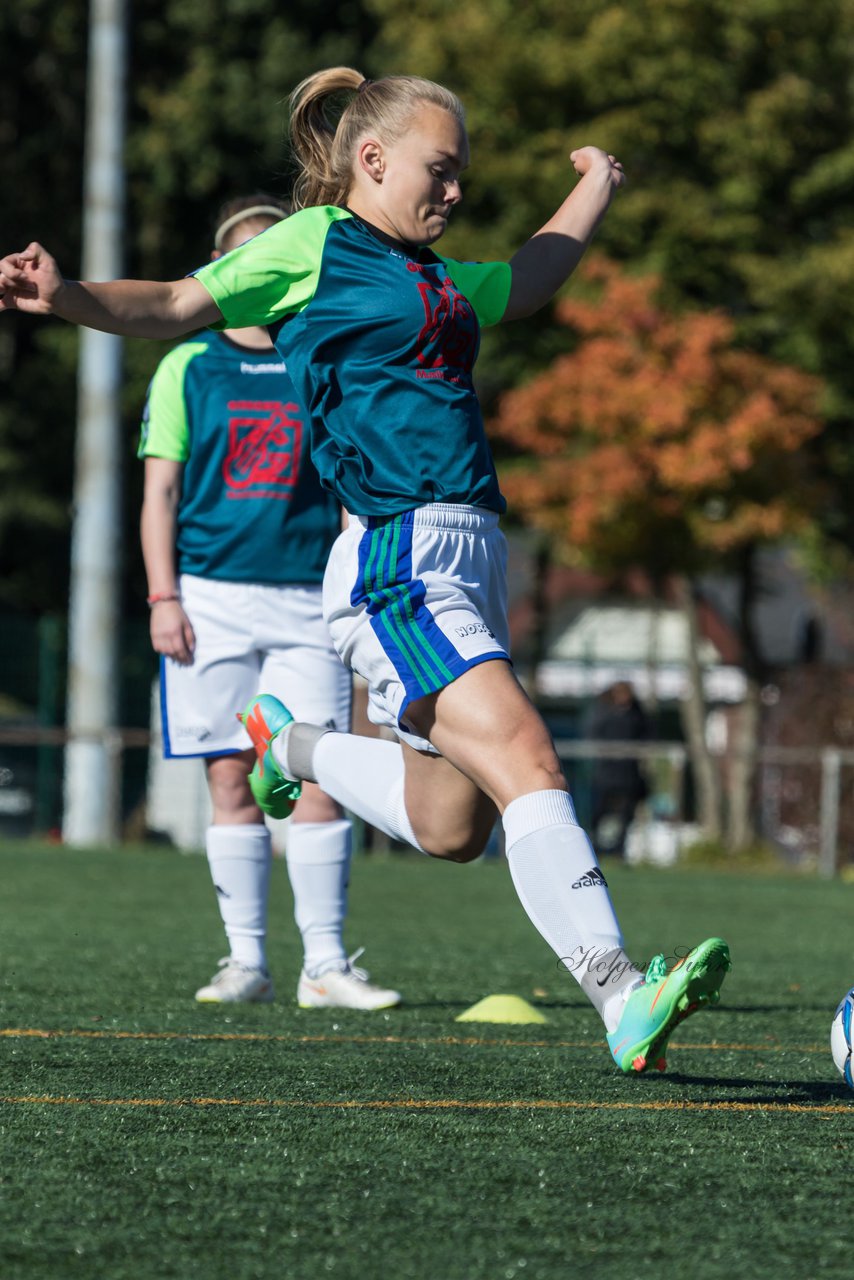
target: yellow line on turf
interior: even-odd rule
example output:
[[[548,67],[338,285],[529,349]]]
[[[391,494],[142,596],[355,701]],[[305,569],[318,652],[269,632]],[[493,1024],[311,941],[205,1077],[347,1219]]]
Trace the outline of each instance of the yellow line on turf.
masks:
[[[59,1030],[28,1028],[0,1028],[0,1038],[72,1038],[116,1040],[126,1039],[143,1041],[262,1042],[305,1044],[367,1044],[509,1047],[572,1049],[598,1048],[601,1040],[571,1041],[504,1039],[473,1037],[381,1036],[280,1033],[247,1033],[137,1032],[101,1029],[81,1029]],[[672,1046],[681,1050],[706,1051],[825,1053],[825,1045],[789,1045],[777,1043],[686,1042],[678,1041]]]
[[[118,1040],[125,1039],[146,1041],[265,1042],[304,1044],[344,1043],[367,1044],[556,1048],[596,1048],[600,1040],[569,1041],[505,1039],[448,1036],[442,1037],[407,1037],[388,1035],[380,1036],[280,1033],[243,1033],[141,1032],[81,1029],[57,1030],[26,1028],[0,1029],[0,1038],[72,1038]],[[777,1043],[743,1043],[721,1042],[698,1043],[678,1042],[679,1049],[711,1051],[824,1052],[826,1047],[815,1045],[785,1045]]]
[[[790,1114],[840,1114],[854,1116],[854,1104],[826,1104],[804,1105],[795,1103],[699,1102],[676,1100],[641,1101],[637,1102],[617,1101],[612,1102],[536,1099],[504,1100],[423,1099],[355,1100],[329,1100],[210,1098],[86,1098],[69,1096],[28,1095],[24,1096],[0,1096],[0,1104],[45,1104],[70,1106],[119,1107],[241,1107],[321,1110],[328,1109],[367,1110],[574,1110],[715,1112],[768,1112]]]

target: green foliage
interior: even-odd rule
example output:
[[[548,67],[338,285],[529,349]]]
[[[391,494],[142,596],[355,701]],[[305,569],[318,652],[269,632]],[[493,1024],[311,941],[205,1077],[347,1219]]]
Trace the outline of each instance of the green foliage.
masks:
[[[282,6],[267,0],[218,0],[202,6],[191,0],[143,0],[135,19],[137,69],[128,150],[129,205],[134,223],[138,260],[133,269],[143,276],[181,273],[207,259],[217,205],[234,194],[261,188],[285,195],[290,185],[285,140],[287,95],[300,79],[323,66],[344,63],[362,66],[374,25],[355,0],[334,0],[321,6],[306,0]]]
[[[175,279],[208,259],[217,206],[232,195],[260,189],[283,193],[288,187],[284,98],[307,73],[332,62],[364,63],[375,22],[355,0],[331,0],[323,5],[297,0],[283,7],[268,0],[216,0],[202,6],[190,0],[139,0],[131,8],[127,157],[127,274],[146,278]],[[63,607],[67,594],[76,392],[76,333],[64,324],[3,315],[0,328],[0,388],[0,603],[38,612]],[[80,273],[83,140],[88,27],[85,7],[73,0],[23,0],[0,10],[0,36],[10,69],[0,82],[0,125],[5,189],[16,198],[0,202],[0,241],[4,253],[37,239],[49,247],[68,276]],[[130,601],[138,609],[144,588],[137,536],[142,471],[133,458],[147,383],[167,344],[125,343],[125,554]]]
[[[812,449],[834,490],[824,512],[827,529],[854,546],[848,493],[854,476],[854,456],[848,426],[854,407],[854,263],[849,217],[854,191],[854,6],[850,0],[747,0],[637,0],[621,5],[588,0],[572,5],[546,0],[516,6],[508,0],[479,0],[477,6],[440,0],[414,12],[403,0],[370,0],[382,23],[381,46],[388,61],[403,60],[458,90],[469,108],[473,161],[453,244],[473,256],[506,255],[537,227],[572,185],[569,151],[587,141],[604,147],[622,159],[630,180],[606,218],[597,242],[610,256],[661,277],[673,300],[727,309],[738,322],[738,337],[757,350],[822,376],[828,384],[828,429]],[[484,356],[502,367],[504,387],[515,383],[526,359],[529,373],[553,359],[554,343],[536,347],[541,325],[526,323],[523,335],[515,324],[492,338]]]
[[[299,78],[323,66],[343,61],[374,75],[408,70],[447,82],[467,104],[473,147],[463,206],[447,239],[448,252],[475,258],[506,257],[545,220],[573,183],[569,151],[591,141],[621,157],[630,180],[601,228],[599,244],[616,260],[659,275],[672,302],[725,309],[737,321],[739,342],[821,376],[827,385],[827,430],[810,447],[830,485],[823,525],[845,545],[854,546],[854,517],[848,496],[854,475],[854,451],[847,426],[854,410],[854,238],[849,228],[854,180],[854,0],[634,0],[624,4],[554,0],[435,0],[415,8],[409,0],[295,0],[284,7],[271,0],[139,0],[131,7],[127,267],[129,274],[166,278],[182,274],[207,258],[215,207],[235,191],[288,188],[284,99]],[[87,17],[77,0],[20,0],[0,10],[6,73],[0,83],[0,130],[6,191],[15,195],[0,205],[3,250],[37,238],[48,244],[71,275],[79,269]],[[0,371],[15,375],[0,391],[0,478],[16,489],[15,501],[0,510],[0,599],[35,609],[60,603],[66,573],[74,410],[69,338],[42,338],[51,326],[3,316],[0,326]],[[546,314],[486,334],[478,386],[489,410],[498,394],[551,363],[568,342]],[[129,475],[139,406],[158,352],[154,345],[128,344],[127,426]],[[126,504],[128,544],[134,543],[138,489],[130,488]]]
[[[746,550],[808,528],[825,497],[804,468],[804,445],[821,431],[818,379],[735,345],[733,321],[721,311],[671,310],[661,304],[657,279],[628,276],[600,257],[591,257],[578,271],[583,284],[602,284],[598,296],[565,298],[556,308],[556,319],[572,329],[577,346],[529,382],[502,397],[490,429],[517,457],[502,469],[502,483],[509,500],[532,525],[550,533],[562,554],[615,574],[641,563],[658,582],[674,574],[695,574],[704,568],[740,568]]]

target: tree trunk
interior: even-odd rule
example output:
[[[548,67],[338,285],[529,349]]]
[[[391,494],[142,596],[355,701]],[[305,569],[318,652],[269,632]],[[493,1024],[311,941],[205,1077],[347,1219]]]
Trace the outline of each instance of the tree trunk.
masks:
[[[733,743],[734,751],[728,778],[728,806],[727,847],[734,852],[749,846],[756,838],[754,798],[761,725],[761,689],[767,674],[766,665],[761,654],[754,621],[754,613],[759,587],[756,559],[757,547],[750,543],[741,552],[739,560],[739,632],[742,645],[742,659],[747,685],[744,703],[740,709]]]
[[[649,639],[647,651],[647,669],[648,693],[644,703],[648,714],[650,726],[650,738],[657,739],[660,735],[660,707],[658,689],[661,643],[662,604],[664,595],[662,581],[654,576],[652,580],[653,593],[650,607],[649,624]]]
[[[540,666],[546,660],[550,614],[548,591],[548,582],[552,564],[551,543],[547,536],[539,538],[534,554],[530,601],[531,613],[531,638],[530,659],[526,675],[522,682],[532,700],[538,703],[538,688],[537,679]]]
[[[679,705],[696,789],[698,820],[705,833],[712,838],[719,838],[722,833],[722,810],[720,774],[706,742],[706,708],[699,657],[700,633],[694,586],[690,579],[682,577],[676,580],[676,598],[687,623],[688,635],[688,651],[686,658],[688,685],[685,698]]]
[[[737,725],[732,741],[733,753],[728,772],[728,816],[726,842],[730,852],[737,852],[750,846],[757,839],[754,817],[754,787],[758,758],[759,731],[761,716],[760,683],[747,672],[747,687],[744,701],[739,710]]]

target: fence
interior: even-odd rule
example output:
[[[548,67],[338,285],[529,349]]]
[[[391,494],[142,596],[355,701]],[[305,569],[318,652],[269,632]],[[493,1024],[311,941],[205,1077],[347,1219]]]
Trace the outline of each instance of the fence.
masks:
[[[761,834],[787,851],[793,861],[809,859],[823,877],[833,877],[853,850],[842,836],[842,815],[854,809],[843,806],[843,799],[854,801],[854,751],[827,747],[821,749],[766,747],[759,752],[757,800]],[[69,739],[63,727],[0,727],[0,773],[0,835],[24,836],[43,833],[58,825],[57,805],[61,802],[61,751]],[[594,760],[635,758],[643,763],[652,778],[646,816],[678,826],[689,823],[692,813],[690,762],[683,742],[612,742],[559,738],[555,743],[570,784],[581,824],[589,825],[592,792],[591,773]],[[102,741],[119,765],[115,775],[127,784],[127,753],[159,751],[159,737],[145,729],[125,728],[88,739]],[[145,823],[138,815],[144,809],[146,768],[137,755],[132,772],[136,781],[129,797],[115,797],[116,811],[125,814],[125,837],[144,835]],[[16,768],[15,761],[24,761],[28,752],[36,767]],[[792,806],[801,817],[797,823],[790,821]]]
[[[47,614],[34,618],[0,610],[0,835],[25,835],[52,832],[62,824],[63,749],[68,738],[62,725],[65,713],[67,664],[67,628],[64,616]],[[145,804],[147,757],[141,749],[148,746],[150,683],[157,670],[157,659],[151,649],[146,619],[129,619],[123,623],[120,636],[121,668],[118,715],[127,727],[100,739],[122,763],[122,793],[117,811],[127,816],[128,810]]]
[[[847,861],[848,849],[840,847],[840,819],[842,811],[843,767],[854,767],[854,751],[834,747],[808,748],[764,747],[758,753],[757,781],[759,825],[761,835],[788,850],[793,857],[814,857],[820,875],[828,878],[835,875],[843,859]],[[671,816],[676,820],[687,820],[686,787],[689,777],[690,761],[686,745],[675,742],[597,742],[589,740],[557,739],[556,748],[572,784],[573,763],[587,764],[600,759],[636,759],[651,765],[668,764],[670,775]],[[783,821],[786,772],[817,773],[815,803],[811,806],[808,798],[805,807],[813,813],[813,820],[797,828]],[[717,754],[715,758],[720,768],[734,756]],[[574,779],[573,794],[578,798],[584,779]],[[854,786],[853,775],[848,781],[849,787]]]

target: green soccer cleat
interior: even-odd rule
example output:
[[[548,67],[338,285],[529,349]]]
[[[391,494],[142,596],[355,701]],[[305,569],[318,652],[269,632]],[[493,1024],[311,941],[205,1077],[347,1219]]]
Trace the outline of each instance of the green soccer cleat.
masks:
[[[248,732],[258,757],[249,775],[250,788],[257,805],[265,814],[278,819],[289,817],[301,793],[301,783],[283,776],[271,749],[272,740],[293,720],[292,715],[278,699],[271,695],[261,694],[252,698],[243,713],[238,713],[238,718]]]
[[[607,1042],[616,1063],[624,1073],[643,1072],[650,1064],[661,1070],[666,1069],[665,1052],[670,1035],[678,1024],[700,1008],[719,1001],[722,982],[731,965],[728,943],[719,938],[711,938],[695,948],[669,971],[663,955],[655,956],[649,966],[643,983],[630,994],[617,1028],[607,1035]]]

